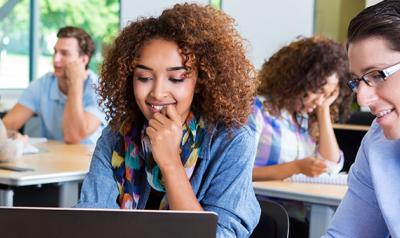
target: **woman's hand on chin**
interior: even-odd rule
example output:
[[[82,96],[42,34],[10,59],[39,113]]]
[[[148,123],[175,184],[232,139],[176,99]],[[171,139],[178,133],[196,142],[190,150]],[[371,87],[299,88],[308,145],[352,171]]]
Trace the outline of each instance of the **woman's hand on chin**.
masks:
[[[152,147],[152,151],[153,157],[156,162],[160,168],[162,170],[167,167],[183,166],[180,159],[180,145],[181,143],[183,130],[182,125],[182,121],[174,106],[169,104],[161,113],[155,113],[152,119],[149,120],[149,125],[146,130],[147,135],[149,136]]]

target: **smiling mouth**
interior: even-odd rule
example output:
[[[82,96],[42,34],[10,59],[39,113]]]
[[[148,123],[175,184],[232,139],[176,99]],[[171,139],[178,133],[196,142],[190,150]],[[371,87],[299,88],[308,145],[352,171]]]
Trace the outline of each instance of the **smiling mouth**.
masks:
[[[149,103],[146,104],[148,105],[153,109],[156,111],[161,111],[169,105],[176,104],[174,103],[169,103],[161,105],[157,105]]]
[[[386,110],[384,110],[376,114],[376,117],[379,118],[380,118],[394,111],[394,108]]]
[[[151,107],[156,110],[160,111],[166,106],[162,105],[154,105],[150,104]]]

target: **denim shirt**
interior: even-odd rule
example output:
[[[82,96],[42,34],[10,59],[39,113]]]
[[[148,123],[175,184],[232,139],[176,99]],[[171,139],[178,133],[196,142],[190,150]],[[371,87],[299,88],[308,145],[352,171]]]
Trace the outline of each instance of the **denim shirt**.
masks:
[[[260,216],[260,208],[255,196],[252,184],[252,168],[256,151],[254,134],[247,125],[230,131],[223,128],[214,129],[207,131],[201,147],[201,153],[197,162],[196,168],[190,180],[193,191],[204,210],[218,213],[217,237],[248,237],[256,226]],[[109,126],[103,132],[97,143],[91,163],[90,170],[83,183],[80,200],[76,207],[87,208],[119,208],[117,201],[118,194],[117,183],[114,178],[111,163],[112,151],[116,143],[120,143],[122,138],[118,132],[113,132]],[[144,209],[150,193],[150,186],[146,181],[142,186],[138,208]]]

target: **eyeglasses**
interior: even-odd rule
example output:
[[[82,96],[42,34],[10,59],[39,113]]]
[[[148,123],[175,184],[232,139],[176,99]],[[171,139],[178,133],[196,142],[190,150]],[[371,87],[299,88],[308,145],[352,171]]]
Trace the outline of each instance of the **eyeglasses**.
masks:
[[[398,63],[394,65],[381,70],[376,70],[369,72],[365,74],[359,78],[355,78],[347,82],[348,87],[352,90],[352,91],[357,93],[359,85],[361,80],[365,82],[368,86],[373,87],[374,87],[380,84],[386,80],[386,78],[390,76],[400,70],[400,63]]]

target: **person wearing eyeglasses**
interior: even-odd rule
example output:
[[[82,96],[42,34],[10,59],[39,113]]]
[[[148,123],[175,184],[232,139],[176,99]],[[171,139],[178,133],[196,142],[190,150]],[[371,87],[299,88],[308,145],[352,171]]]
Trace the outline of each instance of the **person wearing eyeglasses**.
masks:
[[[351,21],[348,30],[348,54],[351,70],[355,78],[349,82],[350,88],[356,93],[358,102],[362,106],[368,107],[375,118],[368,132],[363,139],[354,163],[350,170],[347,193],[336,212],[325,237],[361,237],[365,238],[386,237],[400,237],[400,108],[400,0],[385,0],[362,11]]]

